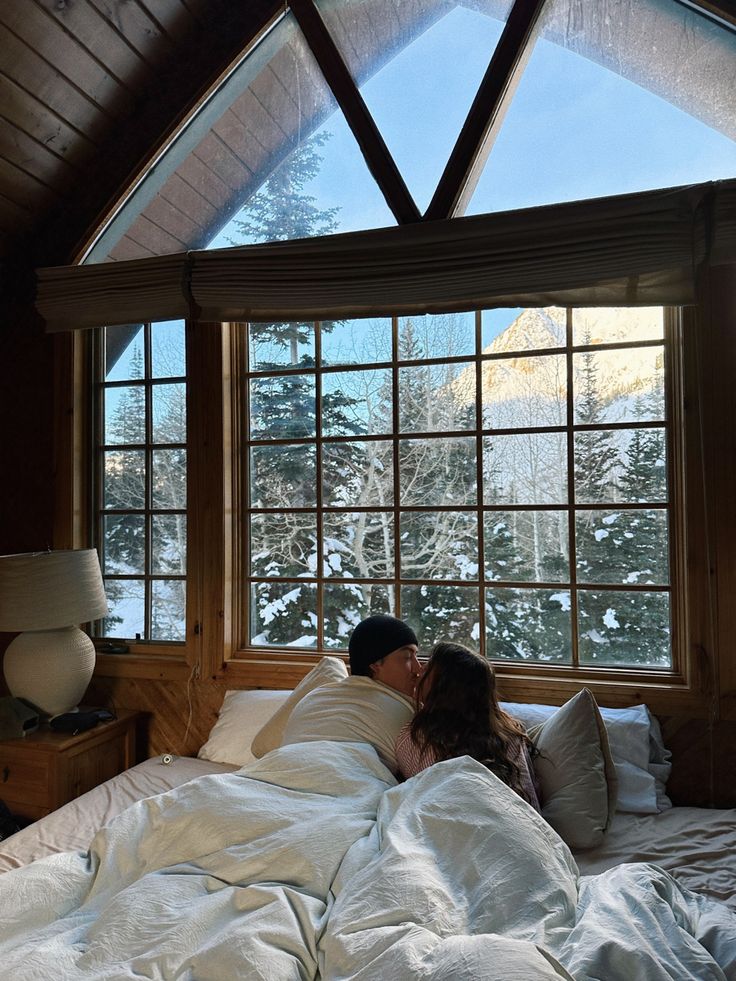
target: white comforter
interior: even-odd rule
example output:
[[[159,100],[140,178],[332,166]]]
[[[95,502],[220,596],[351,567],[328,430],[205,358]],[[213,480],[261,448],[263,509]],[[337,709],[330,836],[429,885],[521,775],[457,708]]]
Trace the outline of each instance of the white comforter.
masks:
[[[535,812],[481,766],[466,758],[437,765],[399,786],[367,744],[313,743],[284,747],[232,774],[207,776],[131,806],[96,836],[89,853],[55,855],[0,876],[0,977],[4,979],[234,979],[358,979],[388,981],[418,978],[466,981],[562,978],[634,981],[736,979],[736,919],[726,907],[683,889],[666,873],[652,866],[631,865],[581,880],[567,847]]]

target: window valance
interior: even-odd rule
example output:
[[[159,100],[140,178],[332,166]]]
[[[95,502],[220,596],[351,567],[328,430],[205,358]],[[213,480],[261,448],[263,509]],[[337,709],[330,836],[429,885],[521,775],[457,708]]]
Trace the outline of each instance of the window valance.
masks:
[[[307,320],[465,310],[485,307],[567,305],[597,306],[687,304],[695,302],[698,271],[703,265],[736,262],[736,180],[732,180],[499,213],[313,238],[98,264],[38,269],[37,308],[51,331],[188,317],[210,320]]]

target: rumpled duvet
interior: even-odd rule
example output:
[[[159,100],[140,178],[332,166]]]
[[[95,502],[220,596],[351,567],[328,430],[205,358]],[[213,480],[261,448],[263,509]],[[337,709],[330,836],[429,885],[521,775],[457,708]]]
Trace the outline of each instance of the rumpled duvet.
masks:
[[[581,877],[568,848],[542,818],[486,769],[467,757],[438,764],[400,785],[367,743],[314,742],[283,747],[234,773],[205,776],[131,806],[97,834],[88,852],[54,855],[0,876],[0,977],[4,979],[217,979],[295,979],[497,981],[564,978],[632,981],[736,979],[736,918],[725,906],[685,889],[657,866],[631,864],[597,876]]]

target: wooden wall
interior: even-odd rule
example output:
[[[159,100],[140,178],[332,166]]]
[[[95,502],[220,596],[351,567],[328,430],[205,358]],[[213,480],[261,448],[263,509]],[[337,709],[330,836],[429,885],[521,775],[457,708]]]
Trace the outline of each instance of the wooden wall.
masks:
[[[88,703],[111,708],[132,707],[148,714],[147,726],[148,742],[142,755],[157,755],[167,752],[176,755],[196,755],[214,724],[227,686],[210,680],[203,682],[195,680],[188,682],[129,678],[124,679],[98,676],[93,679],[85,699]]]

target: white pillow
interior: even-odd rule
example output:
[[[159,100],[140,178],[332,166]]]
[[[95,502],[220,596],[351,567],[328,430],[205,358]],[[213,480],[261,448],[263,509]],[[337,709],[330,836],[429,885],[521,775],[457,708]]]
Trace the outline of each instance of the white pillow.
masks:
[[[386,685],[364,676],[349,676],[339,683],[322,687],[313,691],[301,700],[289,717],[283,737],[283,745],[316,740],[327,740],[343,742],[367,742],[373,746],[386,766],[395,774],[398,769],[394,747],[399,731],[413,718],[414,708],[412,700]]]
[[[613,816],[616,804],[616,773],[610,753],[606,729],[594,697],[588,689],[584,688],[529,734],[539,752],[534,758],[533,765],[540,785],[542,815],[571,849],[588,849],[600,844]]]
[[[251,744],[255,735],[266,721],[271,718],[289,696],[289,691],[257,690],[242,691],[232,690],[226,692],[218,718],[209,735],[208,739],[198,752],[198,758],[216,762],[242,766],[256,758],[251,751]]]
[[[645,704],[622,709],[600,708],[607,732],[611,754],[617,771],[618,787],[617,810],[642,814],[657,813],[672,806],[666,795],[665,786],[671,767],[669,763],[670,753],[663,745],[658,722],[649,712]],[[501,702],[502,708],[520,721],[528,729],[545,721],[555,713],[556,707],[548,705]]]
[[[282,739],[285,727],[293,709],[304,696],[319,687],[341,681],[347,677],[348,673],[344,662],[338,657],[325,656],[318,663],[299,683],[273,715],[253,737],[251,749],[254,756],[259,758],[282,745]]]

